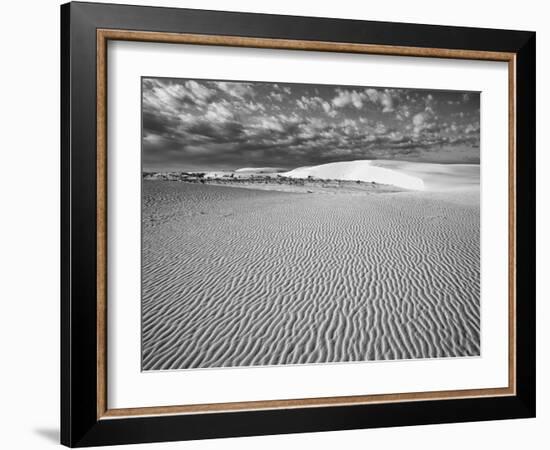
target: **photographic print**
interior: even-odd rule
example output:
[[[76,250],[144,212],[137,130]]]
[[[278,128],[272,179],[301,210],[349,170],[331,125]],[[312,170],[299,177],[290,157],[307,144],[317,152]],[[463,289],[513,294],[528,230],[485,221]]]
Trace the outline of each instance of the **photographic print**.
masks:
[[[142,371],[331,363],[480,356],[480,92],[448,91],[404,88],[144,77],[142,83],[142,274],[141,322]]]

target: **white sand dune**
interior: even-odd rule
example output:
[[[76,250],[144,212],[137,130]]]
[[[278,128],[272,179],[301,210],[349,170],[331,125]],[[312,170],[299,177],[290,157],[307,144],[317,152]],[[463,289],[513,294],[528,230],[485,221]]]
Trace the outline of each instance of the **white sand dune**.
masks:
[[[479,191],[413,192],[349,197],[262,191],[206,185],[157,181],[143,181],[142,304],[142,369],[147,370],[342,362],[442,357],[475,356],[480,353]]]
[[[282,174],[282,175],[294,178],[306,178],[310,177],[328,179],[353,180],[393,185],[399,187],[412,190],[431,190],[436,191],[461,189],[479,186],[479,165],[418,163],[398,161],[378,160],[359,160],[357,161],[336,162],[315,166],[298,168]]]
[[[397,171],[404,174],[420,178],[423,181],[425,190],[432,191],[446,191],[467,190],[471,189],[478,190],[480,181],[480,164],[452,164],[430,163],[421,163],[401,161],[377,160],[372,163],[379,167]]]
[[[316,166],[295,169],[291,171],[281,174],[293,178],[306,178],[310,177],[328,179],[348,180],[369,182],[373,182],[392,185],[407,189],[420,190],[424,190],[424,184],[421,178],[406,174],[401,171],[390,168],[380,167],[374,164],[369,160],[351,161],[330,163]]]

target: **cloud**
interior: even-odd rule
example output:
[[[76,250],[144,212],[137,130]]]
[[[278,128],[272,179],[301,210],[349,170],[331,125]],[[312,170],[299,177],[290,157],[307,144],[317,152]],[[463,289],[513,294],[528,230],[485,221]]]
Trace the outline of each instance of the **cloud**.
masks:
[[[351,91],[344,89],[336,89],[337,96],[332,99],[332,105],[337,108],[341,108],[345,107],[349,105],[353,105],[357,109],[361,109],[363,106],[363,102],[366,98],[366,94],[362,93],[355,90]]]
[[[464,129],[464,133],[469,134],[479,133],[480,129],[479,122],[477,123],[473,123],[466,125],[466,127]]]
[[[436,125],[435,120],[435,116],[434,112],[432,108],[428,106],[423,111],[418,113],[414,115],[412,119],[413,131],[414,135],[417,136],[421,133],[426,130],[431,130],[433,131]]]
[[[153,109],[158,110],[164,113],[176,113],[182,110],[187,105],[203,105],[215,95],[216,91],[205,86],[193,80],[189,80],[184,83],[176,83],[171,80],[157,79],[145,79],[143,87],[143,103],[145,109]]]
[[[246,165],[292,167],[317,164],[342,159],[397,158],[429,158],[444,152],[446,160],[451,159],[472,161],[479,152],[479,98],[472,93],[467,104],[462,101],[463,93],[446,93],[387,88],[365,88],[317,85],[283,85],[267,83],[219,81],[156,79],[143,79],[142,113],[144,162],[160,166],[163,160],[167,168],[177,163],[181,167],[238,167]],[[461,148],[454,156],[449,148]],[[448,101],[460,103],[450,105]]]
[[[296,102],[299,108],[305,110],[322,107],[324,108],[323,104],[326,103],[323,99],[317,96],[311,97],[301,96],[301,98],[297,99]]]
[[[280,120],[275,117],[263,117],[258,120],[257,126],[262,129],[266,130],[271,131],[283,132],[284,130],[283,125]]]
[[[400,121],[404,121],[409,118],[411,114],[410,109],[407,105],[400,105],[399,109],[396,112],[396,119]]]
[[[262,103],[254,102],[248,102],[243,104],[244,108],[251,112],[254,112],[265,111],[265,107]]]
[[[389,133],[388,137],[390,141],[395,142],[401,142],[404,140],[404,136],[402,132],[399,132],[393,131]]]
[[[385,92],[380,95],[380,102],[383,108],[382,111],[385,112],[392,112],[394,109],[393,103],[393,99],[389,93]]]
[[[190,80],[185,83],[185,86],[188,90],[196,102],[203,103],[210,99],[215,93],[214,89],[210,89],[203,84],[200,84],[194,80]]]
[[[386,134],[388,130],[387,129],[386,125],[380,122],[378,122],[375,127],[374,130],[375,133],[380,135],[381,134]]]
[[[254,97],[254,92],[252,84],[248,83],[236,82],[214,82],[216,87],[230,96],[237,98],[242,100],[248,97]]]
[[[180,136],[184,139],[180,141],[185,144],[202,143],[206,143],[203,138],[207,138],[206,142],[226,143],[239,141],[243,136],[244,129],[241,123],[229,121],[217,123],[215,123],[203,120],[198,120],[187,125]]]
[[[382,108],[382,112],[386,113],[394,111],[394,100],[392,96],[392,92],[388,89],[381,91],[373,88],[369,88],[364,91],[370,102],[376,105],[378,105]]]
[[[225,106],[221,103],[213,103],[209,105],[205,115],[205,119],[210,121],[219,122],[224,122],[229,120],[233,118],[233,113]]]
[[[322,108],[327,115],[334,118],[337,114],[337,112],[336,110],[332,108],[331,104],[327,101],[323,101],[321,105],[323,107]]]
[[[180,121],[178,117],[171,114],[159,113],[149,110],[144,110],[142,114],[142,124],[145,136],[148,134],[155,134],[162,135],[170,132],[179,125]]]

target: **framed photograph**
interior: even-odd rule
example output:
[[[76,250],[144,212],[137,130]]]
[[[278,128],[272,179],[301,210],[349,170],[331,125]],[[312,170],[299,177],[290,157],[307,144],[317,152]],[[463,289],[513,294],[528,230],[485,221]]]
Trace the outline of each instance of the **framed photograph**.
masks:
[[[535,33],[531,32],[71,2],[61,7],[62,214],[61,383],[61,441],[70,447],[531,417],[535,416]]]

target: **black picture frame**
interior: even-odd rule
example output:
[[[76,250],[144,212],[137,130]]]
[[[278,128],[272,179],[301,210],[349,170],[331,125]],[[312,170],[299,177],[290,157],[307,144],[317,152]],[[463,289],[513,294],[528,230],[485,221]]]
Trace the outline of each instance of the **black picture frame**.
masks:
[[[320,431],[535,417],[535,63],[535,32],[333,19],[73,2],[61,6],[61,363],[61,443],[72,447]],[[516,394],[510,396],[363,404],[354,405],[131,417],[111,419],[98,417],[97,255],[97,137],[96,133],[97,111],[96,54],[98,29],[129,30],[168,33],[182,33],[394,46],[515,53],[515,64],[516,228],[516,362],[515,366]]]

